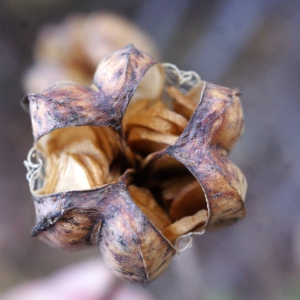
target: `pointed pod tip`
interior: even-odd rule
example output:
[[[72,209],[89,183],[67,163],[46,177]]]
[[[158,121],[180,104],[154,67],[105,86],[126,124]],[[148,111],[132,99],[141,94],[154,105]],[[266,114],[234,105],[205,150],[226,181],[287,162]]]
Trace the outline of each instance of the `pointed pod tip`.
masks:
[[[23,110],[27,113],[29,113],[29,94],[25,94],[27,95],[23,96],[22,100],[21,98],[20,104]]]

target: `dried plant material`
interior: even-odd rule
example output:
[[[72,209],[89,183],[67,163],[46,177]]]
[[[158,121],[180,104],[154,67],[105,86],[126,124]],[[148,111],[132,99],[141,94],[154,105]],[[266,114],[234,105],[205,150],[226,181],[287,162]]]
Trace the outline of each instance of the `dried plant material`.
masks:
[[[189,184],[196,179],[193,178],[195,177],[189,176],[180,176],[179,180],[178,177],[172,177],[162,181],[161,184],[162,193],[161,193],[163,201],[165,205],[173,200],[182,188]]]
[[[128,116],[125,115],[123,122],[124,129],[127,136],[128,143],[134,152],[138,152],[143,155],[146,155],[160,150],[175,142],[183,131],[188,122],[188,120],[181,115],[174,112],[167,108],[163,101],[158,99],[159,100],[143,100],[137,101],[128,108]]]
[[[141,210],[155,226],[155,227],[161,231],[165,230],[165,228],[171,224],[171,222],[168,216],[158,204],[156,200],[153,197],[153,196],[150,191],[144,188],[139,188],[134,185],[130,185],[128,188],[129,193],[133,200],[136,204]]]
[[[157,99],[156,100],[145,99],[139,100],[130,105],[127,110],[123,120],[123,126],[126,133],[133,126],[142,126],[159,132],[173,134],[180,134],[183,130],[187,124],[187,120],[180,115],[170,111],[162,101]]]
[[[232,90],[207,83],[201,101],[201,105],[198,106],[189,123],[184,132],[194,133],[189,136],[183,134],[173,146],[168,151],[169,155],[182,162],[191,172],[196,178],[201,185],[205,193],[209,207],[209,217],[208,226],[212,227],[218,226],[224,222],[233,222],[245,216],[244,204],[245,190],[247,185],[244,177],[240,169],[227,159],[227,157],[219,153],[218,148],[224,148],[221,144],[217,143],[218,135],[222,140],[222,135],[229,130],[231,133],[227,146],[228,150],[233,145],[243,131],[243,123],[242,112],[239,97],[238,99],[239,91]],[[235,122],[231,124],[229,129],[227,120],[234,116],[236,117]],[[183,153],[190,153],[189,159]],[[201,164],[195,163],[201,160]],[[196,148],[198,151],[191,150]]]
[[[194,215],[184,217],[181,219],[172,224],[165,229],[164,234],[168,240],[172,241],[172,242],[176,240],[177,238],[190,232],[195,228],[199,226],[201,224],[204,229],[204,225],[207,221],[208,217],[207,210],[204,209],[199,211]]]
[[[173,97],[174,99],[173,106],[175,111],[180,113],[187,118],[190,119],[190,118],[194,112],[197,106],[197,103],[193,102],[190,98],[182,94],[174,87],[169,87],[168,90],[169,95]]]
[[[79,38],[85,55],[84,56],[88,58],[91,64],[96,67],[103,58],[109,53],[125,46],[130,42],[134,44],[139,49],[144,49],[150,55],[158,59],[159,54],[155,44],[149,36],[137,26],[123,17],[112,13],[102,12],[94,13],[85,17]]]
[[[175,221],[179,220],[187,216],[190,216],[203,209],[206,209],[207,204],[206,203],[205,196],[199,183],[194,179],[192,182],[186,185],[179,190],[172,200],[172,203],[170,207],[169,214],[170,218]]]
[[[186,99],[187,98],[191,101],[197,104],[198,105],[201,100],[203,91],[204,91],[205,82],[201,81],[197,81],[185,94],[182,95],[186,95]]]
[[[144,99],[142,98],[146,98],[149,100],[154,100],[160,97],[164,89],[164,83],[165,74],[163,66],[161,65],[156,64],[151,67],[147,72],[142,80],[133,96],[132,95],[131,103],[133,103],[137,100]],[[130,108],[130,104],[129,107],[127,108]]]
[[[186,126],[188,122],[188,120],[181,115],[172,111],[164,104],[162,100],[157,100],[155,101],[149,102],[148,106],[144,108],[142,112],[140,112],[139,116],[141,116],[158,117],[162,119],[162,120],[169,121],[177,130],[176,129],[178,136],[183,131]],[[132,116],[130,120],[128,122],[127,126],[131,123],[134,116]],[[170,133],[172,132],[167,132]]]
[[[177,135],[166,134],[162,134],[158,132],[141,127],[135,126],[137,127],[132,128],[129,133],[127,138],[130,146],[134,152],[140,152],[143,156],[160,150],[165,148],[171,144],[172,144],[178,139]]]
[[[172,256],[191,245],[192,235],[203,233],[207,229],[229,224],[245,216],[244,199],[247,185],[243,174],[226,156],[243,131],[243,117],[238,91],[202,82],[199,76],[193,72],[184,72],[169,64],[157,65],[150,56],[130,45],[106,56],[99,65],[96,71],[92,88],[73,83],[63,82],[56,83],[41,94],[29,94],[24,100],[29,106],[35,143],[25,163],[37,213],[37,223],[32,231],[52,246],[65,249],[71,249],[88,245],[98,245],[104,258],[113,270],[122,277],[132,282],[147,283],[161,274],[169,264]],[[188,244],[182,248],[179,241],[188,236]],[[153,75],[156,81],[154,91],[150,92]],[[144,86],[137,91],[139,84]]]
[[[100,61],[108,54],[130,43],[134,43],[138,48],[143,49],[152,56],[158,59],[160,56],[153,40],[144,32],[134,24],[128,20],[116,14],[104,12],[98,12],[89,15],[81,14],[72,14],[66,17],[61,23],[55,24],[47,24],[39,31],[34,50],[34,56],[35,62],[29,69],[25,75],[23,81],[24,89],[29,92],[41,92],[57,81],[68,80],[87,85],[92,83],[94,73]],[[152,82],[152,88],[147,87],[143,93],[155,93],[162,87],[157,75],[157,70],[147,74]]]
[[[63,216],[53,216],[53,222],[55,222],[55,230],[51,230],[51,234],[45,235],[41,234],[40,237],[47,243],[51,245],[59,245],[59,248],[68,250],[70,249],[70,245],[83,247],[88,241],[87,237],[89,236],[91,229],[94,225],[95,220],[97,220],[98,215],[95,211],[89,210],[84,211],[76,210],[78,211],[71,210],[73,211],[66,211]],[[41,228],[35,227],[31,233],[33,235],[38,234]],[[50,226],[45,223],[43,224],[38,224],[41,226]],[[37,232],[34,231],[37,230]]]
[[[125,114],[123,118],[122,126],[124,131],[127,131],[127,125],[130,121],[135,115],[139,115],[141,113],[149,106],[149,102],[151,102],[151,99],[147,98],[145,99],[141,97],[142,98],[137,100],[139,101],[131,102],[129,103]]]
[[[24,90],[32,92],[40,92],[44,90],[54,83],[59,81],[63,81],[67,79],[71,81],[77,82],[84,84],[89,85],[91,80],[90,75],[77,68],[72,67],[68,67],[64,65],[60,62],[55,62],[44,60],[46,61],[38,61],[26,71],[25,76],[23,76],[23,84]]]
[[[116,181],[120,174],[120,169],[113,173],[110,172],[110,165],[113,161],[114,157],[117,157],[121,149],[120,145],[110,128],[80,126],[82,127],[69,127],[56,130],[44,136],[36,142],[36,147],[46,162],[44,186],[35,192],[39,194],[46,194],[62,192],[73,190],[81,190],[94,188],[110,182]]]
[[[36,42],[35,51],[35,56],[38,61],[47,60],[64,61],[68,64],[72,65],[76,62],[80,63],[84,65],[85,61],[84,62],[85,58],[82,54],[80,43],[78,39],[78,32],[80,32],[84,21],[84,16],[79,14],[69,16],[65,19],[64,19],[60,25],[56,25],[52,24],[44,27],[40,30],[38,38]]]
[[[141,127],[145,127],[157,132],[159,132],[167,134],[176,134],[177,132],[176,128],[171,122],[166,120],[159,117],[149,115],[147,113],[133,116],[127,124],[126,123],[128,132],[129,131],[131,127],[137,126]]]

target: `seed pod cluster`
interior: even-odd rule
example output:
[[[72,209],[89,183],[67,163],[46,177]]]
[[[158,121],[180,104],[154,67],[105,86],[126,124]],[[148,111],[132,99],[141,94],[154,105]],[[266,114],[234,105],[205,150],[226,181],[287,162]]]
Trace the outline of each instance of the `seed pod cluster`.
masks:
[[[245,216],[244,202],[247,184],[244,176],[238,167],[226,157],[243,131],[243,116],[238,91],[202,81],[196,73],[179,71],[173,64],[157,64],[149,55],[129,45],[106,56],[99,65],[95,73],[93,86],[89,87],[69,82],[58,82],[40,94],[29,94],[25,100],[29,107],[35,143],[25,163],[36,210],[37,221],[32,233],[51,245],[63,249],[75,249],[89,245],[98,245],[105,260],[117,274],[130,281],[145,284],[160,275],[168,265],[173,255],[191,245],[191,237],[196,234],[202,234],[204,230],[229,224]]]

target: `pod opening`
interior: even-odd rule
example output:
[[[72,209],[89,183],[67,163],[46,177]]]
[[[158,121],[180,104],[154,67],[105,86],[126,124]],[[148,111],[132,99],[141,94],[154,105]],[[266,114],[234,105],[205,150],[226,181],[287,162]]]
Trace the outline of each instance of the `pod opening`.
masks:
[[[38,140],[31,151],[25,164],[28,170],[27,175],[33,194],[44,195],[75,190],[85,190],[97,188],[105,184],[115,182],[127,167],[127,161],[123,156],[121,149],[121,144],[115,131],[108,127],[84,126],[57,129],[47,134]]]
[[[204,89],[204,83],[195,71],[185,72],[178,69],[175,65],[169,64],[164,64],[151,67],[144,77],[126,111],[122,123],[124,133],[129,146],[139,161],[140,161],[150,154],[161,150],[175,143],[184,130],[202,98],[202,94]],[[159,78],[152,84],[151,77]],[[148,93],[149,87],[153,87],[152,93]],[[148,76],[154,74],[157,76]]]
[[[167,147],[174,144],[185,129],[190,119],[200,102],[204,88],[204,84],[195,72],[181,72],[176,66],[169,64],[164,64],[165,79],[163,92],[157,98],[149,97],[137,99],[128,106],[123,121],[123,130],[129,146],[140,165],[135,181],[135,185],[130,185],[128,189],[132,198],[137,205],[148,218],[171,242],[175,242],[178,237],[192,230],[201,231],[206,223],[208,216],[208,209],[205,194],[200,184],[185,166],[166,153]]]
[[[208,219],[208,212],[209,210],[205,193],[201,185],[189,170],[182,164],[167,154],[161,152],[161,155],[151,158],[154,159],[147,164],[141,171],[138,185],[149,190],[153,196],[163,213],[159,209],[155,208],[155,212],[147,215],[150,220],[155,224],[158,215],[166,215],[169,223],[165,222],[164,227],[161,231],[169,241],[175,242],[177,238],[190,232],[202,232]]]

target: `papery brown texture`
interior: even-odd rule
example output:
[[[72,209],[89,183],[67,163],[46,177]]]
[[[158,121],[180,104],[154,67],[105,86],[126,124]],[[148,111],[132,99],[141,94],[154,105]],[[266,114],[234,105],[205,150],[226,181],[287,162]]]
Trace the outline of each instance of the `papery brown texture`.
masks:
[[[159,55],[154,42],[150,37],[133,23],[121,16],[113,13],[103,12],[96,12],[88,15],[82,13],[70,14],[59,23],[55,24],[46,24],[39,30],[34,49],[34,63],[28,70],[23,80],[24,89],[29,92],[40,92],[48,87],[54,82],[62,80],[68,80],[87,85],[92,83],[94,73],[100,61],[108,54],[127,45],[129,43],[134,43],[138,48],[143,49],[152,56],[157,58]]]
[[[64,249],[71,249],[78,246],[94,244],[98,245],[104,258],[114,271],[127,280],[144,284],[158,276],[168,265],[172,256],[175,252],[172,246],[145,216],[132,200],[127,190],[126,175],[117,183],[109,184],[97,189],[86,191],[72,191],[63,193],[41,196],[34,196],[34,200],[37,214],[37,224],[31,234],[37,235],[52,246]]]
[[[42,136],[51,131],[59,128],[88,125],[95,126],[110,126],[120,131],[122,118],[125,112],[128,103],[148,68],[156,62],[150,56],[138,51],[130,44],[126,49],[119,50],[108,56],[101,63],[96,72],[94,81],[99,90],[98,92],[88,87],[78,84],[66,82],[59,82],[43,92],[42,94],[28,94],[30,108],[34,139],[37,140]]]
[[[207,83],[206,82],[201,101],[196,109],[184,131],[177,141],[172,145],[145,160],[145,173],[160,168],[161,162],[168,160],[172,157],[183,164],[193,174],[200,184],[204,192],[208,207],[209,217],[206,227],[211,227],[228,224],[241,218],[245,217],[244,203],[247,186],[246,180],[241,170],[227,158],[227,154],[234,145],[242,133],[243,129],[243,115],[239,98],[240,92],[239,91]]]
[[[114,271],[127,280],[145,284],[157,277],[169,265],[171,256],[191,245],[179,246],[179,238],[203,233],[205,229],[228,224],[245,216],[244,203],[247,182],[238,167],[227,159],[228,153],[243,131],[243,116],[238,91],[203,82],[198,75],[189,73],[190,86],[182,78],[187,74],[172,66],[157,64],[150,56],[129,45],[110,54],[100,63],[94,77],[94,87],[90,88],[74,83],[59,82],[40,94],[29,94],[26,100],[30,110],[36,151],[31,153],[39,163],[27,161],[28,175],[36,209],[37,223],[32,232],[53,246],[64,249],[76,249],[86,245],[98,245],[104,258]],[[44,186],[34,184],[38,177],[42,177]],[[66,174],[67,178],[59,176]],[[170,72],[175,72],[171,77]]]

